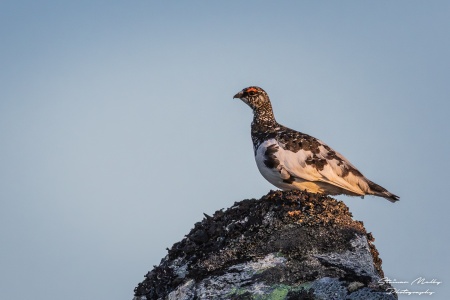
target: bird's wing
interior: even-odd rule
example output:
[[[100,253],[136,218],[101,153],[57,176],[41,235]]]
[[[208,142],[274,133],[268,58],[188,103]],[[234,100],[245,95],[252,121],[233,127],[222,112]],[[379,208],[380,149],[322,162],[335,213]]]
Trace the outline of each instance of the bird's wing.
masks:
[[[296,152],[284,148],[286,146],[279,142],[280,150],[276,154],[277,158],[283,166],[286,171],[294,177],[309,181],[316,181],[323,182],[337,186],[357,194],[364,195],[368,188],[367,179],[343,156],[329,147],[320,140],[314,139],[317,143],[313,149],[306,150],[304,149],[295,149]]]

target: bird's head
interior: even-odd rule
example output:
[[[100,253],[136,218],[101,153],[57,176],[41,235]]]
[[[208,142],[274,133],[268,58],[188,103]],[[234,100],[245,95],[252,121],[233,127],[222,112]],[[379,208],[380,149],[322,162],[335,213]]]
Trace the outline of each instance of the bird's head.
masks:
[[[255,86],[251,86],[246,88],[245,88],[234,96],[233,98],[238,98],[248,105],[254,110],[257,110],[265,107],[270,106],[270,102],[269,98],[267,94],[262,88]]]

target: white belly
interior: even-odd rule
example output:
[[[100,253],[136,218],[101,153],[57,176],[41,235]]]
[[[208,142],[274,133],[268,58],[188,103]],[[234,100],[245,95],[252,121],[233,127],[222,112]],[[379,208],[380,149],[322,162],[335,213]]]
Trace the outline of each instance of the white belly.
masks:
[[[288,183],[284,182],[281,173],[281,168],[283,167],[283,163],[279,162],[279,166],[275,168],[270,168],[266,165],[265,161],[267,160],[266,151],[271,145],[278,145],[278,143],[273,139],[266,141],[259,146],[256,152],[255,157],[256,163],[259,170],[262,176],[268,181],[272,184],[281,189],[285,190],[296,189],[295,185]],[[280,147],[278,147],[278,151],[275,155],[279,161],[280,155],[279,151],[285,151]]]

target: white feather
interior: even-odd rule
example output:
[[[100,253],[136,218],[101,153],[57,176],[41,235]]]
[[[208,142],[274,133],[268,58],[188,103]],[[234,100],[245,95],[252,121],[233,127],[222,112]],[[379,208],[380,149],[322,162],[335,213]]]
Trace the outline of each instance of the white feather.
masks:
[[[323,145],[319,146],[320,151],[317,155],[319,158],[326,159],[327,162],[322,170],[318,170],[313,166],[306,163],[307,159],[313,155],[311,151],[306,151],[302,149],[296,152],[285,150],[275,139],[271,139],[264,142],[258,147],[255,157],[258,168],[264,178],[276,186],[282,189],[301,189],[316,193],[321,192],[325,192],[329,194],[337,194],[364,195],[369,188],[365,177],[356,175],[350,172],[347,176],[342,177],[343,171],[345,167],[355,168],[341,154],[335,153],[342,161],[341,165],[338,165],[339,161],[335,159],[327,159],[329,151],[324,147],[322,142],[318,141]],[[267,167],[264,162],[267,158],[265,155],[267,148],[274,144],[278,147],[278,151],[273,154],[280,163],[275,170]],[[292,175],[296,180],[291,183],[284,182],[283,179],[288,179]]]

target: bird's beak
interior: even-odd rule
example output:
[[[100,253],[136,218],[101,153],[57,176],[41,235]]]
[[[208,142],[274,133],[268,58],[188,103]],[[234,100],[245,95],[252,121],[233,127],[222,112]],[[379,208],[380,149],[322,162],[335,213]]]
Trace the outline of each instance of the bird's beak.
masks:
[[[243,94],[243,91],[241,91],[235,95],[234,96],[233,98],[242,98]]]

